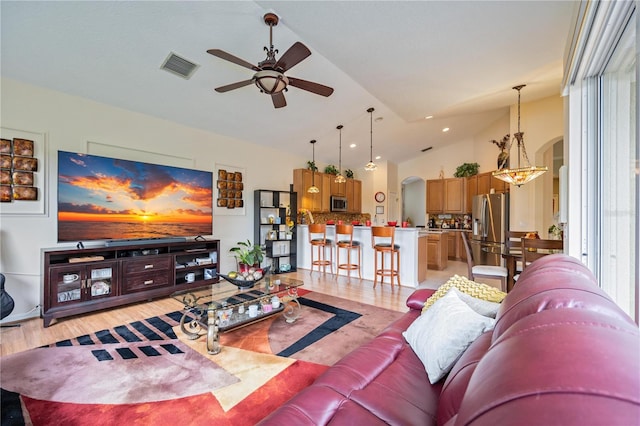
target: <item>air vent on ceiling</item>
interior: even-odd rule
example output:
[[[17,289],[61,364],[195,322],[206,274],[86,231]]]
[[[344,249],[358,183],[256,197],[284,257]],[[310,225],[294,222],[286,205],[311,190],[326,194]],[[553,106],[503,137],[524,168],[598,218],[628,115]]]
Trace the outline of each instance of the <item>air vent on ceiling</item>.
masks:
[[[165,60],[161,67],[163,69],[186,79],[190,78],[199,66],[196,64],[188,60],[183,58],[172,52],[168,56]]]
[[[431,146],[426,148],[425,148],[421,150],[421,152],[425,152],[430,150],[434,147]]]

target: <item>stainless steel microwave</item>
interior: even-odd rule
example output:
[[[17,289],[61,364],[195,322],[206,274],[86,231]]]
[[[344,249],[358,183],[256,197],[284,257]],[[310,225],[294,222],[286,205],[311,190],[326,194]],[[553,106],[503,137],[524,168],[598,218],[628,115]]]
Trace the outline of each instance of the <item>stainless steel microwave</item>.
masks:
[[[330,201],[331,199],[331,209],[329,209],[333,212],[346,212],[347,210],[347,198],[345,197],[335,196],[331,196]]]

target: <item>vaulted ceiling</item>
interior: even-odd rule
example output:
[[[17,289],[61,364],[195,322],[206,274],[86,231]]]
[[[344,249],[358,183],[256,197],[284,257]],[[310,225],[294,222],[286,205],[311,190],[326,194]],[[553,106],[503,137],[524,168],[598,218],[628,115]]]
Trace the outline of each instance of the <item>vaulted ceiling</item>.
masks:
[[[317,138],[316,161],[337,164],[338,124],[343,124],[343,164],[354,169],[363,166],[369,159],[370,127],[369,107],[375,107],[373,130],[374,156],[397,163],[422,155],[421,149],[467,139],[505,114],[518,97],[511,87],[527,83],[522,92],[522,103],[560,94],[563,58],[576,1],[195,1],[16,2],[3,0],[0,4],[1,24],[1,76],[206,130],[311,157],[309,141]],[[213,88],[251,78],[254,72],[206,53],[216,47],[254,64],[265,59],[263,47],[269,45],[269,30],[262,18],[266,12],[275,12],[281,20],[273,30],[273,42],[281,56],[296,40],[305,44],[313,54],[285,74],[333,87],[335,91],[328,99],[293,87],[285,94],[289,106],[275,110],[270,98],[251,85],[225,93],[216,93]],[[159,68],[171,51],[199,65],[188,81]],[[354,150],[345,147],[352,142],[358,145]]]

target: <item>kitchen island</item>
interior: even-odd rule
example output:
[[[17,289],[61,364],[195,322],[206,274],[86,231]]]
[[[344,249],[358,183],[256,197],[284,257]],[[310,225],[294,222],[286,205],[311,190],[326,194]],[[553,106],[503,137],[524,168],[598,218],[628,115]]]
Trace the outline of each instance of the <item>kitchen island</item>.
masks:
[[[400,282],[402,286],[417,288],[421,281],[426,279],[428,259],[428,236],[435,232],[422,228],[407,228],[397,227],[395,234],[395,244],[400,245],[400,264],[398,268],[400,272]],[[374,281],[374,252],[371,242],[371,226],[354,226],[354,232],[353,239],[360,242],[362,251],[361,268],[362,279]],[[297,260],[298,268],[311,270],[311,250],[307,225],[298,225],[297,251],[298,255]],[[335,242],[335,225],[327,225],[327,238]],[[338,261],[334,246],[332,246],[333,254],[333,270],[336,274]],[[440,235],[444,234],[442,240],[445,257],[447,252],[447,242],[446,233],[436,231]],[[357,270],[349,271],[352,277],[358,278]],[[346,276],[347,271],[340,270],[341,276]],[[346,257],[345,251],[341,251],[341,255]],[[331,258],[327,251],[327,259]],[[389,282],[386,277],[385,284]]]

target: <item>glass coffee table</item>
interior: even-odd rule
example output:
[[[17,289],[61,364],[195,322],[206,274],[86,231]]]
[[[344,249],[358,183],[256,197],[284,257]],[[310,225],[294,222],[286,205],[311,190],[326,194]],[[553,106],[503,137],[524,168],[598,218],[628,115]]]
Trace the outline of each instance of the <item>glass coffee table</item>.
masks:
[[[207,350],[209,354],[217,354],[222,350],[219,341],[219,333],[233,330],[262,320],[277,314],[282,313],[287,323],[294,323],[299,316],[302,307],[298,300],[297,288],[303,285],[302,281],[286,277],[268,277],[257,282],[250,288],[239,287],[221,278],[221,282],[198,289],[174,293],[171,297],[184,304],[184,312],[180,322],[181,329],[189,339],[194,340],[206,334],[207,338]]]

